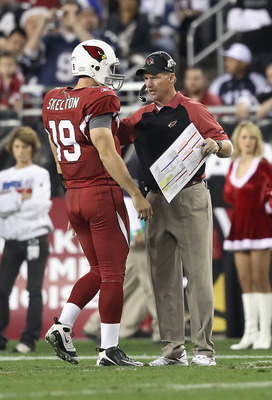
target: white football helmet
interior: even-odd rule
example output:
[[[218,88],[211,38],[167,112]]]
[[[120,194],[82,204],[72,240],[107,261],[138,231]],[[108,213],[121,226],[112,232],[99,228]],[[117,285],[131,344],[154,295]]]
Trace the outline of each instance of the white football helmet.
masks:
[[[71,55],[72,73],[75,76],[87,75],[95,80],[100,85],[111,87],[115,90],[120,90],[124,82],[124,75],[115,74],[115,66],[120,64],[119,61],[110,45],[105,42],[100,40],[93,39],[82,42],[76,46]]]

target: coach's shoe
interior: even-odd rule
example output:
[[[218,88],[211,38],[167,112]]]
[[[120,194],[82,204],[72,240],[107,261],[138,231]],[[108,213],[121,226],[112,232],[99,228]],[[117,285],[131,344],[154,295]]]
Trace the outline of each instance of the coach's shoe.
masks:
[[[6,346],[7,340],[4,340],[0,339],[0,353],[2,352],[6,352],[7,350],[7,344]]]
[[[205,355],[195,355],[191,361],[190,365],[207,366],[216,366],[216,362],[214,357],[210,357]]]
[[[99,356],[96,363],[97,366],[141,366],[145,365],[141,362],[136,361],[127,356],[118,346],[114,347],[111,347],[107,349],[96,348],[99,352]]]
[[[76,350],[73,344],[71,336],[73,335],[72,328],[71,326],[60,323],[56,317],[54,319],[55,323],[47,332],[45,336],[46,342],[50,344],[54,349],[56,355],[64,361],[74,364],[78,364],[79,360],[77,355]]]
[[[35,344],[29,344],[21,342],[20,342],[14,347],[13,352],[16,353],[26,354],[30,352],[34,352],[35,350]]]
[[[148,364],[150,366],[162,366],[171,365],[184,366],[188,366],[188,359],[187,354],[185,349],[184,349],[180,357],[176,358],[172,358],[160,357],[157,359],[153,361]]]

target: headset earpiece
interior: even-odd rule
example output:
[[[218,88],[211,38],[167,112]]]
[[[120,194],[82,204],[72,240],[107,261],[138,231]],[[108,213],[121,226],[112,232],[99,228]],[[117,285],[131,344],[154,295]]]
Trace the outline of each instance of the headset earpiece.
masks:
[[[145,102],[146,102],[146,98],[144,97],[144,93],[146,90],[146,85],[144,84],[140,90],[138,94],[138,97],[140,101]]]

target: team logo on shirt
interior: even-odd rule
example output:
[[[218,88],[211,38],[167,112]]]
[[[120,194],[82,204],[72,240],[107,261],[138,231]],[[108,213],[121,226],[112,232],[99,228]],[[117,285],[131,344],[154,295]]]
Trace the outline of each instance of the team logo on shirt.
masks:
[[[103,60],[107,59],[107,57],[104,52],[100,47],[87,45],[83,45],[83,48],[87,51],[90,56],[99,62],[100,62]]]
[[[154,64],[154,59],[151,57],[149,57],[146,61],[147,65],[151,65]]]
[[[177,123],[177,119],[176,121],[173,121],[168,124],[168,127],[171,128]]]

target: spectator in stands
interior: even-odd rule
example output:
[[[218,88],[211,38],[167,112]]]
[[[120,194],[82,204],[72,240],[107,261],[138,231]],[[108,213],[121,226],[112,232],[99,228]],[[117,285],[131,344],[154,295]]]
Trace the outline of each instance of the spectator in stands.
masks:
[[[45,48],[42,42],[42,35],[51,28],[55,29],[55,23],[57,19],[56,14],[57,9],[56,8],[48,10],[46,7],[34,7],[27,10],[22,16],[20,22],[21,29],[25,32],[26,37],[26,41],[23,52],[22,62],[22,69],[27,82],[33,84],[37,83],[40,68],[45,62]]]
[[[22,4],[17,4],[17,2],[13,0],[0,0],[0,36],[4,37],[9,35],[12,30],[19,27],[19,24],[20,18],[23,12],[29,7],[26,3]]]
[[[28,46],[31,50],[33,55],[37,51],[36,57],[39,58],[39,52],[42,44],[44,51],[44,58],[40,67],[38,82],[46,86],[59,86],[74,85],[75,79],[72,75],[70,65],[71,54],[76,45],[85,40],[90,39],[90,35],[88,31],[81,26],[78,19],[78,15],[80,11],[80,6],[75,2],[70,0],[66,0],[60,8],[58,12],[54,9],[49,10],[45,13],[43,12],[35,16],[37,20],[37,29],[33,30],[33,34],[30,39],[31,45],[28,41]],[[56,31],[45,33],[49,23],[55,24]],[[31,12],[27,11],[27,13],[34,13],[32,8]]]
[[[227,15],[227,28],[236,31],[239,37],[239,41],[249,47],[252,52],[252,66],[254,70],[260,73],[264,73],[265,68],[271,60],[272,25],[272,4],[271,0],[235,0],[231,3],[235,3],[229,11]]]
[[[99,20],[100,22],[103,18],[105,13],[105,9],[108,4],[109,1],[107,0],[106,1],[102,0],[76,0],[76,1],[80,6],[82,10],[90,8],[91,9],[93,9]]]
[[[144,61],[146,54],[149,50],[151,45],[151,41],[150,26],[148,20],[147,15],[140,12],[140,0],[120,0],[119,3],[118,12],[111,15],[107,22],[106,27],[108,31],[112,32],[117,36],[121,54],[119,56],[122,68],[126,69],[136,64],[142,63]]]
[[[183,58],[187,56],[187,41],[186,41],[188,30],[192,22],[201,15],[207,11],[208,11],[211,5],[211,0],[175,0],[176,11],[180,24],[180,36],[179,34],[180,42],[180,54]],[[212,25],[211,20],[206,21],[197,30],[195,38],[195,51],[198,52],[204,48],[210,43],[212,35]]]
[[[18,64],[16,59],[14,55],[10,53],[2,53],[0,56],[0,110],[12,109],[18,113],[20,112],[21,101],[20,100],[20,88],[24,83],[24,79],[21,73],[17,71]]]
[[[184,90],[182,94],[207,106],[213,106],[222,105],[222,102],[219,96],[213,94],[208,91],[208,80],[207,73],[200,67],[190,67],[185,70],[184,81]]]
[[[267,67],[265,73],[266,71],[267,82],[268,80],[268,85],[266,88],[266,90],[258,95],[257,98],[260,103],[260,106],[257,112],[257,117],[260,118],[268,117],[271,118],[272,116],[272,63],[270,63]]]
[[[115,52],[118,57],[120,56],[120,49],[118,43],[118,39],[116,35],[112,32],[104,29],[101,19],[102,16],[100,10],[95,7],[91,4],[90,4],[88,0],[79,0],[79,4],[81,5],[81,10],[78,15],[78,20],[81,25],[89,34],[89,38],[93,38],[105,41],[107,43],[113,48]]]
[[[163,50],[172,55],[173,56],[178,56],[178,32],[180,25],[180,23],[176,13],[175,5],[175,1],[157,0],[141,0],[141,4],[140,11],[147,15],[150,26],[152,50],[155,51]]]
[[[17,58],[18,64],[19,69],[24,76],[26,83],[30,81],[32,77],[36,73],[36,69],[40,64],[43,57],[42,52],[38,53],[38,51],[32,51],[31,44],[35,37],[37,28],[37,24],[34,24],[33,21],[29,24],[26,22],[29,20],[24,17],[30,13],[36,13],[36,8],[27,11],[23,14],[20,23],[21,27],[13,29],[10,33],[6,38],[2,38],[0,45],[0,51],[6,51],[11,53]],[[37,8],[41,10],[37,16],[48,9],[42,8]],[[21,23],[23,19],[24,23]]]
[[[15,29],[11,31],[9,35],[5,37],[3,37],[0,43],[0,49],[1,53],[3,51],[12,53],[16,57],[18,62],[20,63],[23,57],[24,49],[26,44],[27,38],[27,36],[24,30],[20,28],[15,28]]]
[[[269,349],[271,341],[272,297],[269,271],[271,258],[272,238],[271,200],[272,190],[272,167],[263,154],[264,145],[261,132],[258,126],[250,121],[243,121],[236,128],[232,136],[234,151],[232,157],[232,163],[227,174],[224,192],[225,201],[233,206],[231,221],[231,228],[228,236],[224,242],[224,250],[234,251],[234,258],[239,281],[241,287],[244,312],[244,333],[240,342],[231,346],[232,350],[240,350],[249,348],[258,349]]]
[[[266,86],[266,80],[264,76],[255,72],[250,72],[249,69],[252,57],[251,52],[248,47],[240,43],[235,43],[226,51],[222,53],[225,58],[225,67],[226,73],[214,80],[209,89],[211,93],[219,96],[225,105],[237,105],[236,114],[238,118],[246,118],[249,113],[249,106],[258,104],[256,96],[262,92]]]
[[[90,33],[98,31],[100,24],[99,18],[97,13],[95,9],[89,3],[84,6],[81,6],[81,11],[79,12],[78,19],[81,26],[86,29]]]

